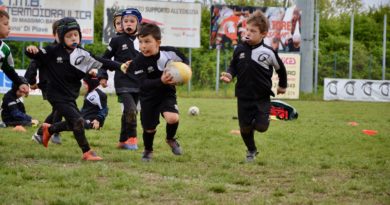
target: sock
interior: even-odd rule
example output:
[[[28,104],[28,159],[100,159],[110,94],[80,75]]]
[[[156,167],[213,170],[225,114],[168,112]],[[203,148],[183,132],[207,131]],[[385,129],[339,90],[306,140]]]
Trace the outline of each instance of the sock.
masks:
[[[169,139],[174,139],[174,138],[176,134],[176,130],[177,132],[179,122],[172,124],[168,124],[167,122],[166,127],[166,138]]]
[[[156,132],[149,133],[145,131],[143,133],[143,138],[145,150],[153,151],[153,145],[154,137]]]
[[[257,150],[255,143],[254,136],[254,132],[252,129],[250,132],[246,133],[241,132],[241,135],[244,142],[248,150],[249,151],[253,151]]]

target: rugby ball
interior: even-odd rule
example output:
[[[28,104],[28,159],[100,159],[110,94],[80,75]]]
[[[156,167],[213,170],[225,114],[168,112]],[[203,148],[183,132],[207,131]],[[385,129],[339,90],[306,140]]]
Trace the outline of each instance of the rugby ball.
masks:
[[[173,81],[178,84],[186,84],[191,79],[192,73],[191,68],[186,64],[182,62],[176,62],[170,61],[165,68],[165,72],[169,73],[172,77],[173,75]]]
[[[188,111],[188,114],[192,116],[196,116],[199,115],[200,110],[199,109],[199,108],[195,106],[191,106]]]

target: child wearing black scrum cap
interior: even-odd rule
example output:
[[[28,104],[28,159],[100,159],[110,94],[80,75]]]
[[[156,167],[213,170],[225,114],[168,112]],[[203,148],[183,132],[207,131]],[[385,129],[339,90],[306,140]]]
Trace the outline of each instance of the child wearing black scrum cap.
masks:
[[[139,100],[139,91],[140,91],[138,78],[132,73],[115,72],[114,81],[115,82],[114,86],[119,99],[123,104],[123,111],[121,121],[121,128],[119,140],[117,147],[121,149],[134,150],[138,149],[137,136],[137,104]],[[103,58],[111,59],[113,56],[115,60],[123,63],[133,59],[139,55],[139,45],[137,37],[136,39],[137,30],[142,20],[142,15],[136,8],[127,8],[122,12],[121,25],[124,33],[111,39]]]
[[[107,96],[99,87],[99,85],[104,88],[107,87],[108,74],[105,70],[100,69],[96,77],[91,76],[87,76],[83,79],[84,85],[86,88],[87,92],[84,98],[83,106],[81,109],[81,113],[85,121],[85,129],[100,129],[103,125],[106,118],[108,114],[107,100]]]
[[[90,53],[79,46],[81,42],[81,37],[80,26],[74,18],[66,17],[60,20],[60,24],[58,28],[59,41],[59,45],[49,45],[42,49],[32,46],[27,47],[26,54],[30,58],[45,62],[47,69],[47,76],[49,80],[47,98],[51,105],[65,118],[65,122],[61,122],[52,124],[43,124],[43,133],[42,144],[47,147],[52,134],[64,131],[73,131],[76,140],[83,153],[82,159],[94,161],[103,160],[92,151],[85,135],[84,126],[84,120],[80,112],[77,107],[76,100],[79,95],[79,91],[81,86],[81,79],[99,68],[109,69],[120,69],[121,66],[126,67],[126,64],[122,64],[108,60],[95,57]]]
[[[6,125],[7,126],[19,126],[17,125],[26,126],[37,125],[38,121],[34,119],[30,116],[26,114],[26,111],[23,102],[21,98],[27,96],[26,92],[22,92],[17,84],[13,84],[11,89],[3,96],[2,101],[3,101],[1,106],[2,110],[1,115],[3,121]],[[28,86],[28,82],[27,81],[24,77],[20,76],[19,76],[21,84],[24,84]]]

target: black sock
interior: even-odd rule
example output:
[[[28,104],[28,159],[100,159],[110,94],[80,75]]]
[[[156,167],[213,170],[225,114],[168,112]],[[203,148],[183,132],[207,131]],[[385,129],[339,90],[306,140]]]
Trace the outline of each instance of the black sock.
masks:
[[[155,131],[151,133],[149,133],[145,131],[143,131],[143,138],[145,150],[152,151],[153,151],[153,144],[154,138],[156,131]]]
[[[172,124],[168,124],[167,122],[166,127],[166,138],[169,139],[174,139],[174,138],[176,134],[176,130],[177,132],[179,122]]]
[[[247,133],[241,132],[241,135],[244,142],[248,150],[249,151],[253,151],[257,150],[255,143],[254,136],[254,132],[253,130]]]

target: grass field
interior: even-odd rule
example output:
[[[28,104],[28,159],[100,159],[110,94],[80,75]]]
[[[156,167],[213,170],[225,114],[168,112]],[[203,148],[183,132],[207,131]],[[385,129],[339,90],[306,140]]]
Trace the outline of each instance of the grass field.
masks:
[[[62,133],[63,145],[50,144],[47,149],[31,141],[31,135],[35,132],[35,128],[29,128],[26,133],[17,133],[8,128],[0,128],[0,204],[390,204],[390,103],[333,102],[313,101],[286,101],[298,109],[299,119],[295,121],[272,121],[270,128],[266,133],[255,133],[256,141],[260,154],[254,163],[244,163],[246,149],[239,135],[230,134],[231,130],[238,129],[238,121],[231,118],[236,115],[236,99],[188,98],[178,98],[179,106],[182,111],[178,134],[184,152],[184,156],[174,156],[164,141],[165,133],[165,123],[160,124],[155,140],[155,149],[153,161],[149,163],[141,162],[142,138],[139,144],[141,149],[137,151],[123,151],[115,148],[120,127],[120,108],[113,95],[109,99],[110,111],[103,131],[86,131],[91,146],[105,159],[101,162],[85,162],[81,160],[81,153],[71,133]],[[41,97],[31,96],[25,100],[28,112],[41,121],[49,113],[50,107]],[[186,111],[193,104],[200,108],[201,114],[195,117],[187,116]],[[376,136],[369,136],[362,133],[363,128],[379,130]],[[357,121],[359,126],[348,126],[349,121]],[[141,128],[138,132],[141,138]]]

